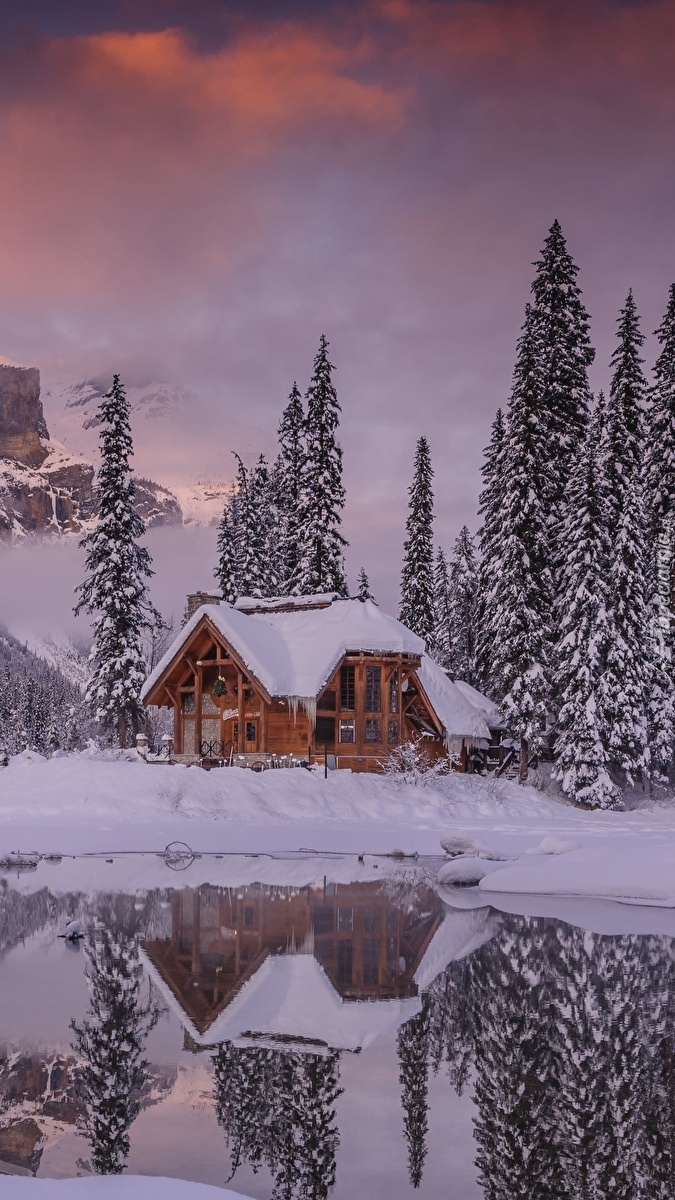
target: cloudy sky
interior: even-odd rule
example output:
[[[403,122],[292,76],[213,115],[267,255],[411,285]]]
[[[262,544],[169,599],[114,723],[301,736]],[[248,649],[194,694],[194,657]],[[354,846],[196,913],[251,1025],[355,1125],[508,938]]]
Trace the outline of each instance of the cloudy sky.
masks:
[[[68,379],[117,369],[130,378],[158,375],[181,378],[199,397],[206,428],[184,442],[165,428],[156,438],[154,473],[161,480],[175,472],[177,440],[187,475],[230,471],[231,451],[272,450],[274,429],[294,377],[305,389],[320,332],[329,336],[343,415],[351,575],[364,563],[383,602],[395,605],[411,462],[417,436],[429,436],[436,470],[437,539],[448,546],[464,521],[474,528],[480,459],[495,409],[507,398],[517,335],[536,257],[547,229],[557,215],[578,264],[599,357],[593,384],[605,384],[617,310],[632,285],[649,334],[658,323],[675,270],[675,0],[634,3],[611,0],[377,0],[341,3],[301,0],[23,0],[0,17],[0,235],[2,250],[0,353]],[[212,570],[207,546],[204,555],[203,584]]]

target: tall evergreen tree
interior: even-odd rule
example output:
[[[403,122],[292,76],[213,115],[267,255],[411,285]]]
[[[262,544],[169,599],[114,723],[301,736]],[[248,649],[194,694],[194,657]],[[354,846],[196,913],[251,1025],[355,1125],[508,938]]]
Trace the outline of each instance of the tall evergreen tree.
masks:
[[[399,1079],[402,1091],[402,1103],[404,1115],[404,1130],[408,1151],[408,1167],[410,1182],[414,1188],[420,1188],[427,1151],[428,1117],[428,1069],[429,1002],[425,996],[422,1011],[399,1029],[397,1040],[399,1068]]]
[[[478,586],[478,571],[473,541],[467,526],[463,526],[455,542],[449,568],[448,612],[449,624],[449,670],[453,678],[473,683],[475,678],[476,620]]]
[[[483,523],[478,535],[480,558],[476,621],[476,677],[479,688],[489,695],[497,695],[497,682],[493,668],[498,607],[498,581],[500,577],[503,552],[505,423],[503,413],[499,408],[492,426],[490,441],[485,450],[482,469],[483,485],[479,501]]]
[[[645,425],[645,492],[647,527],[646,543],[648,598],[650,606],[651,662],[652,674],[649,693],[649,731],[653,774],[657,780],[666,780],[673,767],[675,669],[673,663],[675,647],[675,320],[675,283],[670,287],[667,311],[656,334],[662,348],[655,365],[655,383],[651,390]]]
[[[450,606],[450,580],[447,560],[443,549],[439,547],[437,551],[434,572],[434,599],[433,604],[434,620],[432,633],[428,643],[428,651],[434,659],[444,670],[449,671],[451,667],[451,629]]]
[[[414,462],[413,481],[409,491],[410,496],[401,584],[401,599],[398,619],[405,625],[427,641],[432,637],[434,625],[433,502],[433,472],[428,441],[423,435],[417,442]]]
[[[74,611],[93,615],[93,643],[90,660],[92,670],[86,696],[101,727],[108,732],[116,731],[120,746],[125,746],[129,728],[135,735],[142,720],[140,693],[146,674],[143,641],[143,632],[161,619],[148,597],[147,579],[153,574],[148,550],[138,544],[146,529],[134,506],[135,487],[129,463],[133,450],[128,401],[119,375],[115,375],[110,391],[103,397],[98,413],[101,424],[101,463],[97,476],[99,514],[95,528],[80,543],[86,552],[85,562],[87,577],[77,589],[79,599]]]
[[[373,600],[374,598],[370,590],[370,585],[368,577],[364,567],[361,567],[357,579],[357,597],[361,600]]]
[[[566,794],[593,807],[615,807],[619,791],[610,778],[607,748],[608,734],[601,698],[601,683],[608,643],[609,627],[608,565],[610,548],[602,481],[598,477],[598,440],[601,434],[599,421],[593,421],[578,456],[567,490],[558,542],[561,552],[557,613],[558,639],[554,657],[559,708],[555,774]]]
[[[588,314],[582,302],[580,289],[576,281],[578,270],[571,257],[559,222],[555,220],[545,240],[532,286],[533,300],[532,305],[541,360],[540,397],[541,417],[546,423],[548,431],[547,457],[551,507],[549,512],[556,517],[564,497],[568,478],[585,432],[591,397],[587,372],[594,359],[594,351],[590,346]]]
[[[279,475],[278,492],[279,524],[280,594],[287,595],[299,581],[298,575],[304,534],[302,524],[303,482],[306,468],[305,417],[300,391],[295,381],[278,429],[279,445]]]
[[[133,929],[134,917],[123,912],[125,897],[118,897],[116,903],[97,915],[91,934],[85,945],[87,956],[87,980],[90,996],[90,1015],[80,1023],[70,1022],[75,1038],[74,1048],[83,1060],[78,1082],[85,1108],[84,1128],[91,1145],[93,1170],[98,1174],[120,1174],[129,1152],[129,1129],[140,1109],[140,1091],[147,1077],[147,1061],[142,1058],[144,1042],[159,1016],[157,1009],[140,1001],[141,969],[138,953],[138,939]]]
[[[528,305],[519,347],[510,400],[504,447],[503,521],[502,561],[494,582],[494,642],[491,675],[501,702],[507,730],[521,744],[521,779],[529,754],[540,752],[544,745],[550,690],[550,625],[553,590],[550,563],[549,520],[548,499],[552,491],[547,465],[548,430],[540,409],[542,356],[538,338],[538,326]]]
[[[648,770],[649,762],[647,706],[651,681],[650,676],[649,613],[646,599],[645,552],[646,528],[642,478],[643,411],[646,393],[640,350],[643,340],[633,296],[630,292],[619,317],[618,344],[612,358],[613,373],[607,411],[604,466],[608,526],[611,534],[608,575],[609,597],[607,652],[602,684],[602,706],[607,724],[609,758],[613,768],[623,772],[629,784]]]
[[[310,594],[335,592],[344,597],[348,595],[343,556],[347,543],[340,531],[345,494],[342,478],[342,450],[336,437],[341,409],[332,379],[333,366],[328,359],[328,340],[322,334],[314,364],[313,373],[307,393],[306,434],[306,458],[303,474],[301,503],[299,509],[302,533],[302,551],[291,594]]]
[[[229,604],[235,604],[239,594],[239,552],[238,493],[236,489],[225,501],[219,526],[217,544],[218,560],[214,575],[220,587],[223,599]]]
[[[263,455],[260,455],[257,463],[249,474],[247,514],[248,519],[247,538],[247,587],[241,590],[252,596],[268,597],[278,594],[277,561],[275,546],[275,536],[278,528],[273,484],[268,465]]]

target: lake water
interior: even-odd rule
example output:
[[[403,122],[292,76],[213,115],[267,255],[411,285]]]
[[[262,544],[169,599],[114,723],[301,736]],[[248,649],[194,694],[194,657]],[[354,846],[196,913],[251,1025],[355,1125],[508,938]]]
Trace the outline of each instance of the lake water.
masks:
[[[41,863],[37,871],[0,876],[0,1172],[58,1177],[114,1171],[166,1175],[231,1187],[255,1198],[437,1198],[503,1200],[636,1200],[675,1196],[675,917],[670,912],[605,904],[528,903],[530,915],[487,908],[473,888],[441,896],[434,883],[439,862],[338,858],[209,857],[169,865],[152,855]],[[73,948],[58,936],[71,916],[80,919],[86,936]]]

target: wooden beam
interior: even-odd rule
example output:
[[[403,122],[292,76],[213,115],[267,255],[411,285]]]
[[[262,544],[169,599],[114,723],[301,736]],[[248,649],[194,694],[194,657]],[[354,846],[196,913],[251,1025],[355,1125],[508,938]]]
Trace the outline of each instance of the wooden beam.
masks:
[[[238,745],[238,753],[245,753],[245,709],[244,694],[243,673],[240,669],[237,676],[238,684],[237,698],[238,700],[238,735],[237,739]]]

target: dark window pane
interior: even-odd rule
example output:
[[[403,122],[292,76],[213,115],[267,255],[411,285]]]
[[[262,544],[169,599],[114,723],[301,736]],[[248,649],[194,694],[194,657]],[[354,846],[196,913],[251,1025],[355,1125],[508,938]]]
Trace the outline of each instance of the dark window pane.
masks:
[[[312,911],[312,921],[315,934],[323,934],[332,932],[334,919],[332,906],[328,906],[316,905]]]
[[[397,719],[388,721],[388,740],[389,744],[397,744],[399,739],[399,724]]]
[[[389,708],[391,713],[398,713],[398,689],[399,681],[398,670],[394,670],[390,678],[389,690]]]
[[[381,712],[381,667],[377,666],[366,666],[366,673],[365,702],[365,712]]]
[[[326,746],[333,747],[335,740],[335,719],[331,717],[326,717],[318,716],[316,723],[315,740],[317,747],[322,748]]]
[[[342,711],[353,711],[355,707],[355,669],[354,665],[345,665],[341,667],[340,678],[340,706]]]
[[[350,986],[352,982],[353,954],[353,947],[351,941],[343,940],[338,943],[338,953],[337,972],[338,986],[343,987]]]
[[[249,722],[246,722],[246,742],[252,742],[256,740],[256,723],[253,721]]]
[[[321,710],[335,711],[336,705],[336,691],[331,689],[326,689],[319,698],[318,707]]]
[[[379,743],[381,740],[381,721],[377,718],[366,718],[365,723],[365,743]]]
[[[378,983],[378,945],[377,941],[368,939],[363,941],[363,981],[365,986],[376,986]]]
[[[253,907],[245,906],[244,911],[244,925],[248,927],[253,927],[254,923],[255,912]]]

